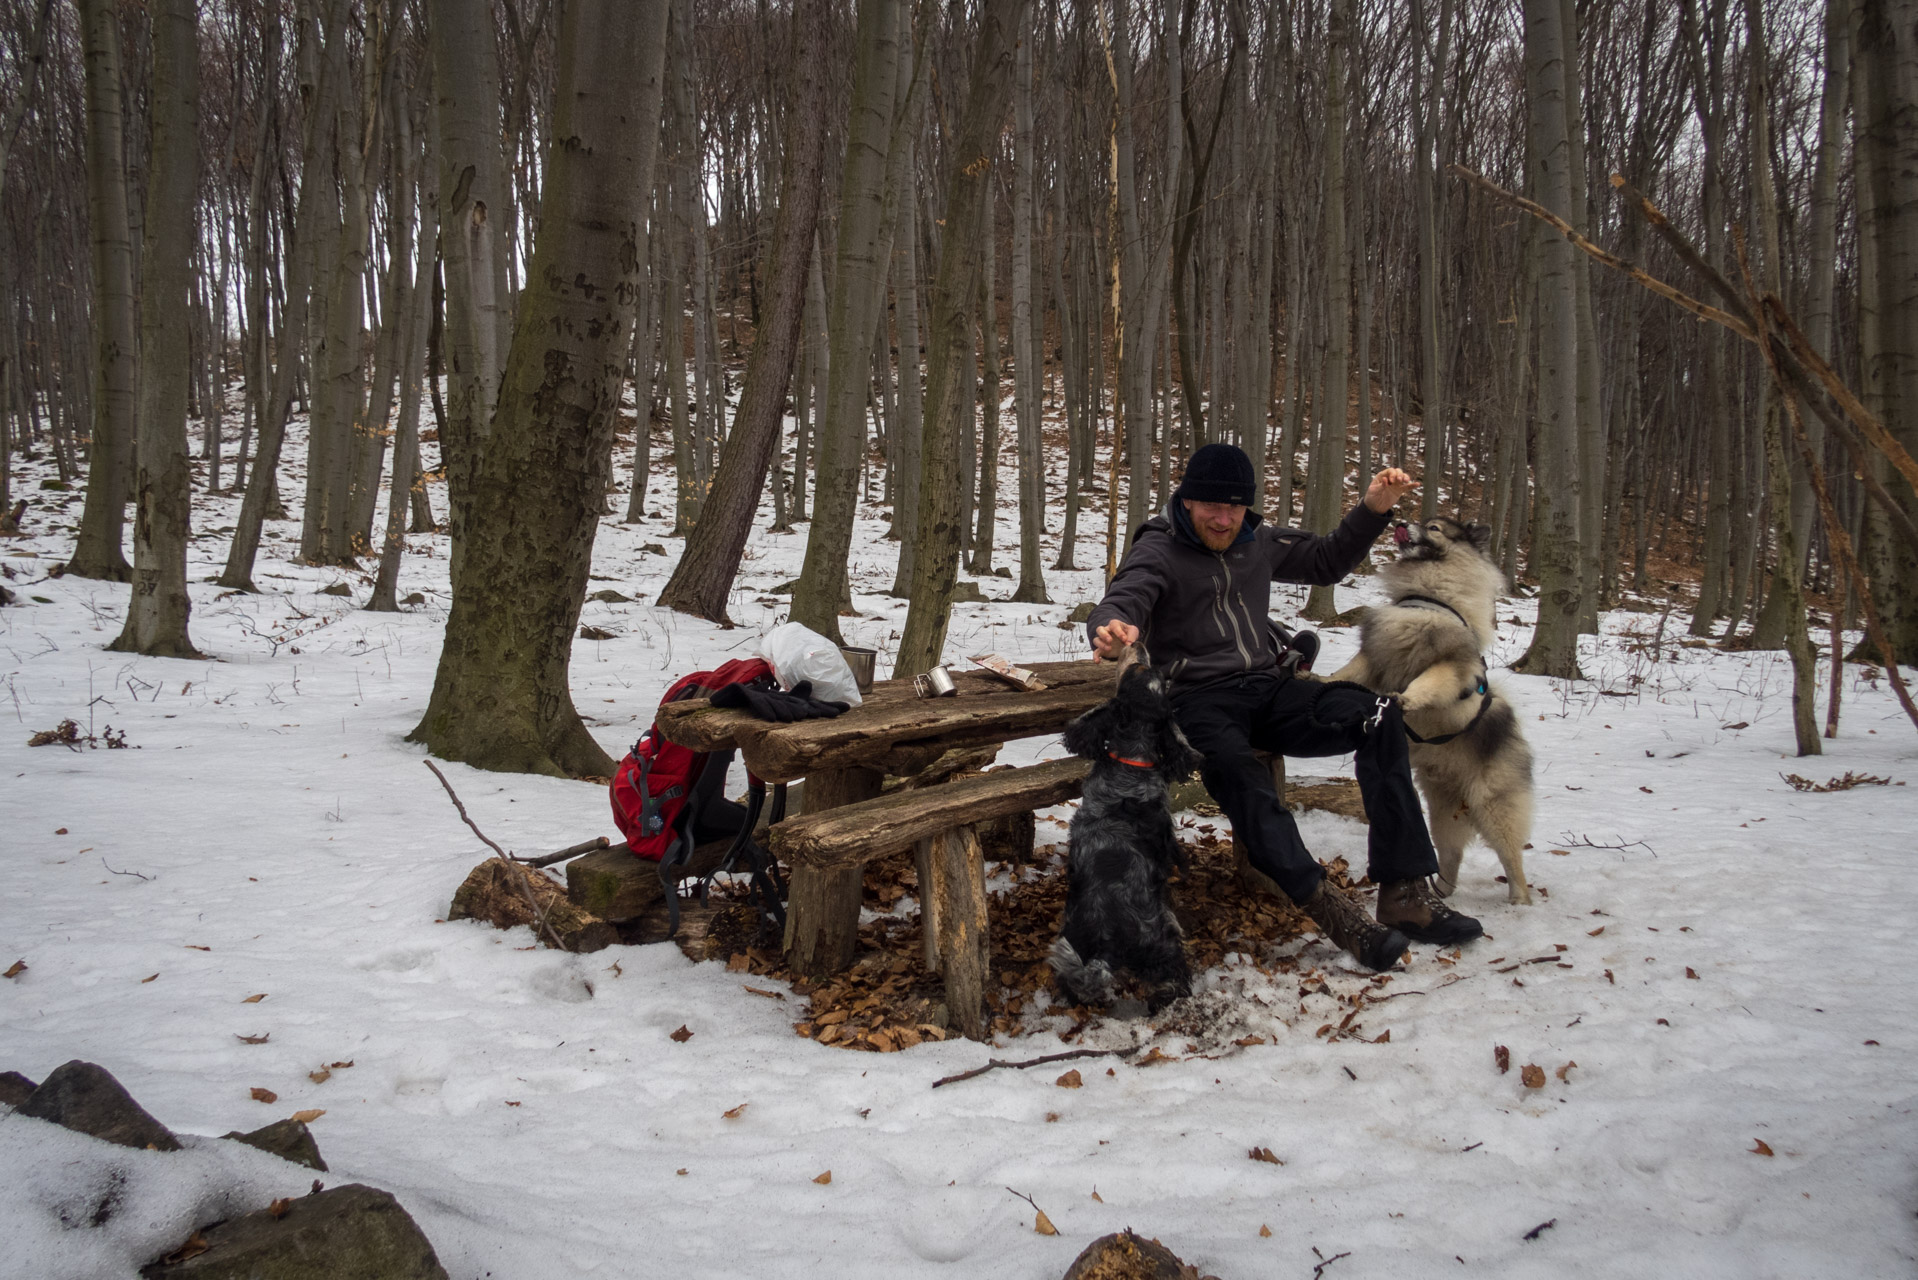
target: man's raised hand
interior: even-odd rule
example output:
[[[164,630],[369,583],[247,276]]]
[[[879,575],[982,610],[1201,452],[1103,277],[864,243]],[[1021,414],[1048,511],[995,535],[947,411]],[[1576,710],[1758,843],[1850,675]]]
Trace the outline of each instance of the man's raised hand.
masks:
[[[1115,661],[1124,649],[1138,640],[1140,633],[1138,628],[1120,619],[1114,619],[1097,628],[1094,633],[1093,642],[1096,659],[1104,661]]]
[[[1374,476],[1364,498],[1365,505],[1379,515],[1388,514],[1400,498],[1417,487],[1417,482],[1407,473],[1398,467],[1386,467]]]

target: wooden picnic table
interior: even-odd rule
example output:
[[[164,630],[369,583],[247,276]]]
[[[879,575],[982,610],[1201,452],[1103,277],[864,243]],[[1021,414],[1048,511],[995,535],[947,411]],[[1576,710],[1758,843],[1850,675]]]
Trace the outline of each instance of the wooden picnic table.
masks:
[[[761,721],[742,710],[714,709],[703,699],[662,706],[657,723],[667,739],[701,752],[737,748],[748,770],[769,784],[804,779],[802,811],[769,830],[770,847],[791,867],[784,952],[796,972],[823,976],[847,967],[855,952],[865,861],[911,847],[918,856],[928,964],[946,974],[948,1007],[963,1032],[981,1035],[987,947],[983,861],[975,824],[1008,813],[1045,807],[1077,796],[1088,766],[1076,759],[884,789],[886,776],[911,779],[956,748],[978,748],[1057,732],[1111,695],[1117,671],[1114,664],[1080,661],[1029,665],[1048,688],[1026,692],[980,670],[954,670],[955,696],[921,700],[907,678],[876,682],[859,706],[837,717],[786,723]]]

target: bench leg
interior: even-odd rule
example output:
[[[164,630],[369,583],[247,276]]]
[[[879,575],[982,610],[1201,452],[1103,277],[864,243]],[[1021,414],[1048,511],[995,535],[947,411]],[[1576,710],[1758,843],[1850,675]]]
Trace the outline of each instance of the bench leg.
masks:
[[[985,994],[990,956],[983,851],[974,828],[964,824],[925,841],[926,858],[931,874],[929,933],[935,937],[946,990],[946,1002],[951,1021],[969,1040],[986,1039],[987,1024]],[[934,944],[927,942],[928,956]]]
[[[863,882],[863,867],[824,869],[794,866],[789,883],[784,949],[789,966],[797,973],[815,978],[845,970],[855,955]],[[884,774],[865,767],[817,772],[805,780],[804,809],[809,814],[879,796]]]

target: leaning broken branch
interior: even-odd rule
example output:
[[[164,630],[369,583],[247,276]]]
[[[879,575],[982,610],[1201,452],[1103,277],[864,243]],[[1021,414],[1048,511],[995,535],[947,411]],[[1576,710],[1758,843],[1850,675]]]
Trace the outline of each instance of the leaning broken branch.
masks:
[[[1581,236],[1569,224],[1535,202],[1508,191],[1464,166],[1453,164],[1452,171],[1494,197],[1551,225],[1582,251],[1701,318],[1721,324],[1746,341],[1760,343],[1756,318],[1732,284],[1704,258],[1659,209],[1619,174],[1612,177],[1613,186],[1636,205],[1642,215],[1681,260],[1698,272],[1729,307],[1725,310],[1702,302]],[[1918,468],[1911,458],[1854,397],[1847,395],[1836,410],[1820,391],[1829,387],[1823,375],[1815,375],[1782,340],[1771,338],[1768,347],[1791,394],[1812,410],[1846,449],[1870,499],[1884,511],[1893,529],[1912,548],[1918,551],[1918,523],[1873,475],[1868,460],[1867,440],[1911,478],[1906,466]],[[1826,367],[1832,383],[1842,386]],[[1895,453],[1879,441],[1889,442]]]
[[[506,851],[482,832],[473,821],[445,775],[429,759],[425,764],[440,782],[466,825],[509,866],[514,869],[516,885],[525,899],[537,925],[536,933],[543,933],[555,949],[564,950],[564,946],[548,921],[547,916],[526,878],[530,873]]]

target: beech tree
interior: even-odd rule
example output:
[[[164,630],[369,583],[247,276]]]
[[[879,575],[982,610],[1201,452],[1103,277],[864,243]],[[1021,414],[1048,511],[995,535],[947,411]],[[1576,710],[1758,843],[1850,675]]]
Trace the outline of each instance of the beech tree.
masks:
[[[439,755],[488,768],[573,776],[612,773],[612,762],[582,724],[567,686],[571,654],[610,468],[610,453],[646,239],[644,212],[657,129],[666,0],[570,0],[561,22],[553,128],[568,143],[548,155],[536,238],[494,414],[475,458],[463,554],[429,707],[411,736]],[[459,142],[442,133],[440,147],[458,154]],[[437,74],[457,72],[442,60]]]

